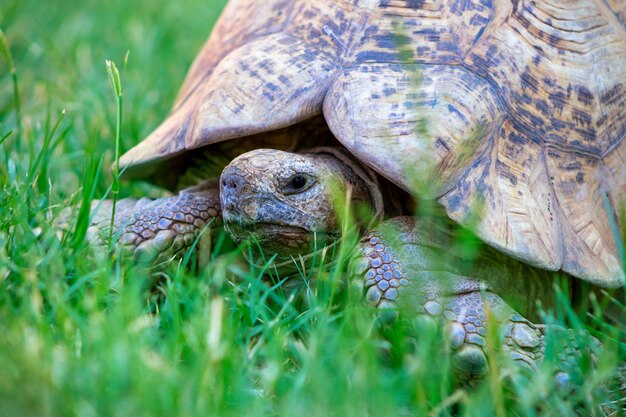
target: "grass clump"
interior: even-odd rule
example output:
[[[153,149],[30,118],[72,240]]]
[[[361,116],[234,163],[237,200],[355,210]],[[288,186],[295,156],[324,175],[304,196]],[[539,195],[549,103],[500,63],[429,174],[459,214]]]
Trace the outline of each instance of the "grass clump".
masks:
[[[327,416],[395,415],[399,416],[582,415],[623,414],[608,391],[616,388],[616,370],[626,358],[621,327],[607,324],[594,334],[605,343],[595,373],[581,371],[576,390],[561,392],[553,385],[553,361],[529,376],[512,367],[506,357],[493,353],[499,371],[472,389],[456,386],[450,377],[450,355],[442,329],[412,318],[382,325],[373,311],[365,306],[359,289],[346,284],[342,264],[348,257],[346,248],[337,250],[338,266],[329,272],[316,272],[319,285],[289,293],[278,278],[275,282],[260,279],[265,271],[241,266],[239,253],[217,252],[209,266],[196,273],[175,263],[160,273],[157,287],[148,269],[88,248],[85,242],[91,199],[106,195],[114,179],[107,168],[117,159],[116,142],[121,152],[148,133],[165,116],[189,64],[224,3],[189,0],[159,4],[145,0],[130,3],[114,0],[104,8],[95,0],[67,3],[9,0],[0,19],[13,59],[0,63],[0,269],[0,416],[94,416],[98,415],[203,416]],[[107,57],[120,62],[128,48],[131,57],[124,73],[124,113],[114,111],[102,64]],[[545,320],[570,327],[588,328],[593,319],[575,312],[565,302]],[[69,234],[59,236],[50,223],[64,206],[74,208],[76,221]],[[120,195],[156,196],[158,191],[143,183],[125,183],[119,189]],[[477,242],[470,236],[458,243],[472,253]]]

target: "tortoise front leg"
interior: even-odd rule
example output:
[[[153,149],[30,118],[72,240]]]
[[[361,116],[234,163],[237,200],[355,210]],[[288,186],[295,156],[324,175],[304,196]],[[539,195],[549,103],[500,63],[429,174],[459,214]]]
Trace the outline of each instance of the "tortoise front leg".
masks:
[[[118,202],[114,225],[114,236],[117,236],[120,244],[137,258],[147,262],[160,263],[170,258],[184,254],[193,244],[201,231],[206,227],[213,229],[221,227],[222,221],[219,194],[219,186],[217,181],[208,181],[197,186],[182,190],[178,195],[153,200],[145,199],[123,199]],[[106,240],[110,226],[111,200],[101,202],[94,202],[92,208],[96,211],[92,218],[87,237],[92,244],[103,244]],[[210,236],[212,230],[206,230],[205,235]]]
[[[366,236],[361,242],[360,253],[361,259],[355,272],[362,276],[366,301],[379,308],[420,313],[440,320],[447,329],[449,337],[449,343],[454,353],[453,362],[459,380],[468,381],[485,374],[487,367],[488,324],[498,323],[502,347],[514,361],[528,368],[535,369],[543,360],[545,349],[544,326],[537,326],[513,309],[497,294],[491,291],[485,282],[454,272],[455,256],[439,245],[441,237],[428,228],[421,229],[415,224],[416,220],[410,217],[402,217],[387,221]]]

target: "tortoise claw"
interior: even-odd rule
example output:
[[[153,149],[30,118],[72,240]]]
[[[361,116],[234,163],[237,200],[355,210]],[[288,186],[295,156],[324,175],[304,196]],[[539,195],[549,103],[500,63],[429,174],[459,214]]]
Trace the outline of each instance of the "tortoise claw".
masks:
[[[453,365],[460,379],[465,380],[470,380],[475,378],[484,376],[488,370],[488,364],[486,356],[481,348],[471,345],[465,345],[453,354]]]

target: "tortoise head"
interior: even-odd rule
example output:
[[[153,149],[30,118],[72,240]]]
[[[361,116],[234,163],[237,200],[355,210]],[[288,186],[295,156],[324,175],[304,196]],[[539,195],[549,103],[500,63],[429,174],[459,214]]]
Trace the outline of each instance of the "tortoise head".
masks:
[[[347,203],[356,208],[371,207],[377,215],[381,214],[381,199],[377,184],[366,170],[362,169],[339,151],[328,148],[319,148],[308,153],[299,154],[269,149],[260,149],[245,153],[233,160],[223,171],[220,180],[220,195],[225,226],[237,243],[248,241],[256,264],[261,264],[264,255],[267,260],[276,254],[276,265],[288,269],[293,266],[292,259],[312,254],[337,240],[341,233],[341,224],[338,209]]]

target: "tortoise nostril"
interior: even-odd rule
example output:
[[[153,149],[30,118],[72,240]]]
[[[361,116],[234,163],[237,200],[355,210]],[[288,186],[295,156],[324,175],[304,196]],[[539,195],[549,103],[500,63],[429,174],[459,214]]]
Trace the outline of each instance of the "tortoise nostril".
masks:
[[[244,181],[243,177],[235,172],[229,171],[231,172],[223,172],[222,177],[222,185],[225,190],[231,189],[232,190],[239,188],[243,185]]]

